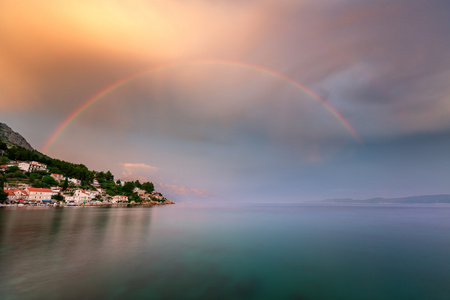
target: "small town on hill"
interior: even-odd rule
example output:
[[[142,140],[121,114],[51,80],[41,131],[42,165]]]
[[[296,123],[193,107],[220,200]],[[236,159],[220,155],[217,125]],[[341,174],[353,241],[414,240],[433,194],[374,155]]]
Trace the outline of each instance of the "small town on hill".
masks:
[[[114,176],[110,171],[104,172],[91,171],[85,166],[81,164],[75,164],[51,158],[34,150],[30,150],[7,141],[0,141],[0,201],[1,205],[36,206],[100,206],[109,205],[142,204],[156,205],[163,204],[173,204],[173,202],[167,199],[160,193],[156,191],[152,182],[114,180]]]

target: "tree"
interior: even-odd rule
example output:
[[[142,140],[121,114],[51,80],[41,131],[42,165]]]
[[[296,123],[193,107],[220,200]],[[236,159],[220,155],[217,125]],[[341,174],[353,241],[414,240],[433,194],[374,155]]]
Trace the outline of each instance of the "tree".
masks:
[[[122,189],[125,194],[128,195],[132,194],[135,187],[135,186],[134,182],[130,181],[131,182],[126,182],[123,187]]]
[[[9,163],[9,161],[8,157],[4,156],[3,155],[0,159],[0,164],[5,165]],[[0,151],[1,153],[1,149]]]
[[[8,150],[7,144],[3,142],[0,142],[0,150]]]
[[[114,180],[114,177],[110,171],[107,171],[105,175],[105,179],[108,180]]]
[[[66,177],[64,181],[63,187],[62,188],[64,191],[67,190],[69,184],[68,183],[68,178]]]
[[[57,195],[53,195],[51,198],[57,201],[64,201],[64,197],[62,195],[58,194]]]
[[[37,181],[31,185],[35,188],[43,188],[48,186],[42,181]]]
[[[23,178],[27,176],[20,170],[18,170],[13,173],[14,175],[14,177],[19,178]]]
[[[0,202],[3,202],[7,200],[8,198],[8,193],[5,192],[3,188],[3,186],[0,190]]]
[[[48,187],[57,185],[57,184],[56,180],[52,177],[47,175],[43,177],[42,182],[46,184]]]
[[[146,192],[151,193],[154,191],[154,186],[152,182],[146,182],[141,185],[141,189],[145,190]]]
[[[7,168],[6,173],[13,173],[17,171],[21,171],[20,170],[18,166],[11,166]]]

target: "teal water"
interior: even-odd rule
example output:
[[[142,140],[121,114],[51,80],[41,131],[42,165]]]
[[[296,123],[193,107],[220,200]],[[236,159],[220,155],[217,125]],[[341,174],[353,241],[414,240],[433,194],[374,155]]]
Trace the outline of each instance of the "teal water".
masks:
[[[450,299],[450,205],[347,205],[265,204],[180,204],[147,208],[43,208],[39,209],[11,208],[0,208],[0,299],[295,299],[299,300],[318,299]]]

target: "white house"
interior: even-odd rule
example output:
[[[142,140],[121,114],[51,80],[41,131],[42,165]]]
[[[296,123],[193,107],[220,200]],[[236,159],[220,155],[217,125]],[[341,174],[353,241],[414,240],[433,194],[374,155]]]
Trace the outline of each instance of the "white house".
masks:
[[[118,196],[114,196],[112,199],[112,203],[123,202],[124,202],[128,201],[128,197],[123,195],[116,195]]]
[[[8,200],[10,201],[27,200],[28,200],[28,195],[25,191],[16,189],[13,189],[9,190],[4,190],[8,195]]]
[[[77,201],[82,202],[91,200],[91,196],[89,192],[81,189],[77,189],[74,194],[74,197],[78,200],[74,200]]]
[[[56,195],[60,193],[62,189],[61,187],[51,187],[52,193],[52,195]]]
[[[47,166],[44,164],[34,161],[30,162],[19,162],[18,165],[19,169],[25,172],[29,172],[38,171],[42,170],[43,171],[47,170]]]
[[[60,182],[65,180],[65,177],[64,176],[60,174],[52,173],[50,176],[54,178],[55,180]]]
[[[163,196],[159,193],[155,191],[151,193],[152,196],[158,199],[163,199]]]
[[[28,193],[28,201],[33,202],[51,201],[51,197],[53,193],[51,189],[45,188],[28,188],[24,191]]]
[[[138,196],[142,197],[145,196],[146,192],[147,193],[146,191],[141,189],[137,187],[135,188],[134,188],[133,192],[137,193],[138,195]]]
[[[8,201],[15,201],[15,195],[14,190],[4,190],[8,195]]]
[[[75,185],[79,186],[80,184],[81,186],[81,180],[73,178],[69,178],[68,181]]]
[[[90,193],[81,189],[76,189],[73,195],[74,196],[65,195],[64,198],[65,201],[68,202],[72,201],[80,203],[84,202],[89,201],[91,200],[91,196]]]

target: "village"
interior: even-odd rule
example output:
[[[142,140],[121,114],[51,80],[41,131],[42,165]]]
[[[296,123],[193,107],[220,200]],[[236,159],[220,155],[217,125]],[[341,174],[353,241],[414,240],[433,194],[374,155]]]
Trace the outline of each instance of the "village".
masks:
[[[8,195],[3,205],[32,206],[101,206],[110,205],[143,204],[155,205],[166,204],[173,204],[173,202],[167,199],[160,193],[154,191],[153,184],[145,186],[143,186],[137,181],[126,182],[121,180],[105,182],[102,178],[95,178],[90,182],[83,182],[80,179],[67,177],[61,174],[54,173],[50,173],[46,164],[35,161],[18,161],[16,160],[0,166],[0,172],[5,173],[6,178],[9,174],[13,174],[10,181],[4,181],[3,186],[4,192]],[[20,178],[26,177],[26,174],[31,177],[34,173],[44,179],[40,182],[46,182],[46,187],[37,187],[26,180],[20,180]],[[128,191],[126,195],[119,194],[115,195],[111,195],[101,186],[107,184],[111,187],[111,183],[119,188],[126,187]]]

